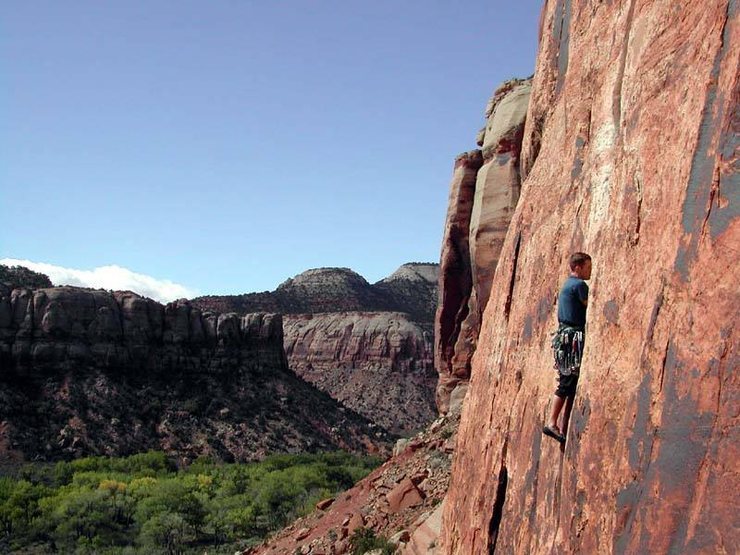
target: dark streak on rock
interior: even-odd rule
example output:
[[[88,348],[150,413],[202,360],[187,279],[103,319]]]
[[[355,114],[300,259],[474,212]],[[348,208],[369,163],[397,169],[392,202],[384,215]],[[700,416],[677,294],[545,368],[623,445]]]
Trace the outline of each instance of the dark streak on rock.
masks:
[[[496,162],[499,166],[504,166],[509,163],[512,157],[512,154],[508,152],[504,152],[506,153],[498,153],[495,158]]]
[[[740,207],[738,203],[739,193],[737,188],[730,192],[734,198],[734,202],[729,202],[726,207],[714,211],[714,217],[709,221],[714,198],[719,186],[719,174],[716,170],[718,160],[713,151],[713,137],[723,132],[720,128],[731,117],[727,112],[728,107],[723,95],[717,92],[722,63],[727,53],[731,48],[731,25],[727,24],[737,16],[737,0],[728,0],[727,11],[722,31],[722,47],[717,51],[709,79],[709,87],[699,129],[697,144],[694,154],[682,212],[682,223],[684,232],[689,235],[688,242],[680,246],[676,258],[675,267],[685,281],[687,280],[690,264],[696,256],[701,232],[706,223],[710,223],[710,235],[714,237],[726,230],[729,223],[740,215]],[[716,213],[721,211],[725,212],[719,219]]]
[[[531,315],[527,315],[524,324],[523,329],[523,333],[522,337],[525,342],[530,342],[532,335],[532,331],[533,319]]]
[[[717,209],[713,211],[710,229],[710,237],[716,238],[728,229],[732,221],[740,215],[740,160],[737,153],[740,148],[740,97],[740,88],[736,87],[730,100],[730,105],[732,109],[726,128],[722,130],[719,146],[721,161],[717,178]]]
[[[616,301],[613,299],[605,303],[603,310],[603,315],[606,321],[611,324],[618,324],[619,314],[619,307]]]
[[[559,0],[555,10],[553,32],[553,36],[559,43],[558,48],[557,61],[558,77],[556,87],[556,95],[560,93],[565,79],[565,75],[567,71],[569,58],[569,44],[571,11],[571,0]]]
[[[661,421],[659,451],[650,469],[652,475],[646,476],[646,483],[657,487],[659,498],[674,500],[674,526],[676,531],[673,535],[669,552],[685,552],[685,545],[690,517],[688,509],[694,493],[700,468],[711,443],[714,416],[713,412],[699,412],[699,403],[691,394],[679,391],[679,385],[685,381],[684,375],[686,371],[684,362],[679,359],[676,347],[671,343],[666,353],[665,369],[664,408]]]
[[[533,531],[536,525],[537,509],[538,478],[539,472],[539,465],[541,448],[542,434],[534,432],[531,450],[531,465],[524,479],[524,492],[531,492],[532,503],[529,512],[528,516],[530,527]]]
[[[488,551],[489,555],[494,555],[500,526],[503,519],[503,511],[508,483],[508,473],[506,465],[506,460],[508,440],[505,440],[501,457],[501,465],[499,470],[497,488],[494,500],[491,519],[489,523],[488,546]]]
[[[618,521],[615,530],[613,545],[613,552],[621,554],[626,553],[629,546],[629,541],[632,537],[632,527],[634,523],[636,511],[635,510],[643,490],[639,482],[635,481],[624,487],[616,496],[616,512]]]
[[[555,296],[548,292],[548,294],[540,299],[537,306],[537,321],[540,325],[548,320],[555,302]]]
[[[679,245],[674,264],[674,268],[679,274],[681,278],[684,282],[688,282],[690,277],[689,264],[689,260],[693,255],[694,245],[693,249],[689,243],[694,241],[693,237],[690,242],[686,241]]]
[[[572,168],[571,173],[571,182],[575,181],[581,175],[583,166],[583,158],[582,154],[583,148],[585,144],[585,140],[580,137],[576,138],[576,154],[574,159]]]
[[[510,313],[513,298],[513,294],[515,285],[519,252],[521,243],[521,233],[518,232],[513,257],[511,280],[510,278],[509,289],[504,308],[505,316],[508,321]]]
[[[661,309],[664,301],[664,296],[665,282],[663,282],[660,291],[657,296],[652,309],[651,315],[646,333],[646,344],[650,344],[653,338],[655,326]]]
[[[651,377],[649,373],[646,373],[638,388],[636,403],[636,415],[632,430],[632,434],[628,442],[628,461],[631,469],[636,472],[640,470],[641,466],[644,467],[645,463],[643,455],[651,450],[653,439],[652,427],[650,425],[651,393]]]

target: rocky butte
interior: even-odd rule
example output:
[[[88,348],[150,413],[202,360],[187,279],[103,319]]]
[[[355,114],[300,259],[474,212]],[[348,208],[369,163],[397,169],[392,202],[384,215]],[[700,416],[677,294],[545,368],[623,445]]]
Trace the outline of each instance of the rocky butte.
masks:
[[[483,149],[462,154],[456,160],[450,191],[440,263],[439,298],[435,321],[435,364],[439,377],[436,394],[437,405],[441,413],[448,413],[450,402],[459,403],[464,396],[470,376],[472,356],[476,349],[482,314],[490,295],[493,276],[508,227],[519,197],[521,186],[520,160],[525,121],[531,89],[531,80],[514,79],[503,83],[494,93],[485,110],[486,125],[479,133],[477,143]]]
[[[737,333],[740,233],[738,171],[740,24],[736,0],[693,2],[653,1],[580,2],[548,0],[542,11],[539,49],[524,132],[521,195],[504,240],[474,354],[443,517],[442,553],[730,553],[740,544],[737,502],[740,444]],[[548,338],[555,325],[554,303],[569,252],[582,249],[594,257],[582,373],[565,448],[540,434],[554,382]]]

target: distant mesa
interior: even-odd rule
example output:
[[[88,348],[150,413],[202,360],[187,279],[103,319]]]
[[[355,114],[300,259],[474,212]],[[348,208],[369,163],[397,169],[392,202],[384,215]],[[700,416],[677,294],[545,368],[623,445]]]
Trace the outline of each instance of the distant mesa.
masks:
[[[366,279],[349,268],[321,268],[311,269],[285,281],[272,292],[249,293],[237,295],[202,296],[191,300],[199,308],[227,312],[247,313],[264,311],[295,314],[356,311],[391,311],[408,313],[415,320],[429,322],[434,320],[437,298],[438,263],[409,263],[401,266],[393,274],[374,284],[368,283]]]
[[[131,292],[53,285],[49,277],[22,267],[0,267],[0,396],[8,401],[0,408],[0,420],[6,423],[0,443],[0,460],[55,459],[97,454],[121,455],[155,447],[181,459],[207,455],[226,460],[248,460],[275,451],[337,448],[384,450],[389,432],[405,435],[421,428],[435,416],[431,313],[436,299],[436,264],[407,264],[374,286],[348,268],[321,268],[306,271],[284,282],[272,293],[175,301],[165,305]],[[205,429],[214,437],[206,442],[200,434]]]

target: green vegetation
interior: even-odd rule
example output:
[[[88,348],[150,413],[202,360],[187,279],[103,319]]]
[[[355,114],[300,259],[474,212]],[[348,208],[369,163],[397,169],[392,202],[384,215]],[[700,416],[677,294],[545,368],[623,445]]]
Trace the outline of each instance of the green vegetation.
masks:
[[[20,287],[37,288],[52,287],[52,283],[48,276],[31,270],[22,266],[8,266],[0,264],[0,283],[4,283],[12,288]]]
[[[352,555],[361,555],[369,551],[380,549],[382,550],[382,555],[393,555],[396,551],[396,546],[391,543],[383,537],[376,536],[373,530],[365,528],[357,528],[354,532],[349,541]]]
[[[95,457],[44,465],[37,464],[24,467],[13,477],[0,477],[0,551],[29,554],[54,552],[130,555],[138,554],[229,553],[259,542],[270,532],[311,511],[318,500],[332,496],[352,485],[381,462],[377,459],[338,453],[303,455],[276,455],[256,464],[219,464],[201,458],[186,468],[178,469],[161,453],[151,452],[124,458]]]

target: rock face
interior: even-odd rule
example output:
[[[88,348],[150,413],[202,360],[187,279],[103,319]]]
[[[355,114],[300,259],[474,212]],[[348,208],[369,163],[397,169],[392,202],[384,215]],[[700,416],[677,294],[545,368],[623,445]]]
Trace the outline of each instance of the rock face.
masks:
[[[522,149],[523,191],[505,239],[485,310],[457,441],[457,454],[443,514],[442,549],[444,553],[730,553],[740,542],[736,498],[740,483],[736,469],[740,451],[737,316],[739,312],[737,246],[740,241],[738,169],[740,22],[736,0],[577,3],[548,0],[542,12],[540,45]],[[554,307],[558,287],[567,274],[566,259],[576,249],[594,256],[583,366],[565,448],[540,434],[554,387],[549,335],[556,323]]]
[[[505,236],[520,194],[520,155],[526,115],[531,89],[531,80],[516,80],[506,81],[494,93],[486,109],[486,125],[479,135],[478,143],[483,149],[462,155],[456,160],[450,191],[440,265],[439,300],[435,323],[436,367],[440,375],[436,397],[439,410],[443,413],[449,410],[450,398],[455,388],[465,389],[470,377],[470,363],[477,344],[482,313],[488,301],[493,277]]]
[[[202,297],[192,301],[196,306],[237,311],[269,308],[284,312],[284,344],[290,368],[302,377],[344,404],[394,433],[406,435],[414,433],[433,420],[436,414],[434,395],[437,379],[433,363],[432,325],[437,299],[438,266],[434,264],[410,263],[402,266],[390,276],[372,285],[351,270],[340,268],[324,268],[307,271],[283,283],[274,292],[225,297]]]
[[[408,435],[419,430],[422,424],[430,422],[435,417],[433,393],[437,378],[433,363],[431,326],[413,322],[405,313],[385,312],[344,312],[284,316],[285,350],[290,366],[297,374],[359,413],[394,433]]]
[[[381,447],[384,439],[369,423],[303,382],[288,370],[283,348],[281,315],[263,314],[238,315],[203,312],[182,300],[164,306],[130,292],[110,292],[69,287],[12,290],[0,285],[0,453],[0,457],[48,459],[95,454],[122,455],[156,448],[185,459],[207,454],[227,460],[250,460],[270,452],[346,447],[358,449]]]
[[[297,314],[358,311],[394,311],[405,312],[418,321],[433,321],[436,306],[438,265],[425,263],[409,263],[402,266],[390,276],[374,284],[369,284],[362,276],[347,268],[321,268],[308,270],[284,282],[273,292],[254,293],[228,296],[205,296],[191,300],[198,308],[226,312],[248,313],[253,312],[276,312],[284,314]]]

